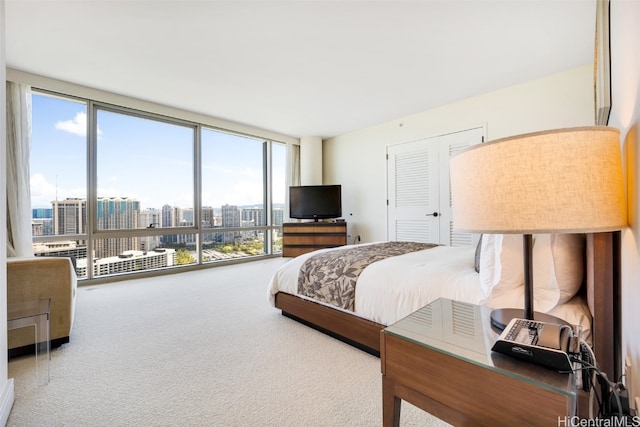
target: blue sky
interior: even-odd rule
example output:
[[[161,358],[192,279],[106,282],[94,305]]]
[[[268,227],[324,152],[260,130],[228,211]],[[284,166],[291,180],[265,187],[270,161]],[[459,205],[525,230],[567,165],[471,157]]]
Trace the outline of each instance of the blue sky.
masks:
[[[182,207],[193,207],[193,155],[192,132],[191,128],[99,110],[98,118],[98,197],[124,196],[138,198],[143,209],[151,207],[160,208],[165,204]],[[51,207],[51,200],[72,197],[86,197],[86,109],[84,104],[47,96],[33,95],[33,110],[31,160],[30,166],[32,207]],[[262,203],[262,141],[210,130],[203,131],[202,158],[203,206],[219,207],[224,204],[248,205]],[[286,149],[281,145],[274,156],[274,202],[283,204],[285,192],[284,174]]]

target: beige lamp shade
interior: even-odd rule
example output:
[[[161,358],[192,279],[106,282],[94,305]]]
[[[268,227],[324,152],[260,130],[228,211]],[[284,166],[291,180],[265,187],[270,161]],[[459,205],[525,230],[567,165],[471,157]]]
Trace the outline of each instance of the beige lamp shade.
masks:
[[[454,228],[471,232],[518,233],[597,232],[619,230],[627,226],[626,204],[624,191],[619,130],[608,127],[582,127],[553,130],[510,137],[475,146],[451,158],[450,171]]]

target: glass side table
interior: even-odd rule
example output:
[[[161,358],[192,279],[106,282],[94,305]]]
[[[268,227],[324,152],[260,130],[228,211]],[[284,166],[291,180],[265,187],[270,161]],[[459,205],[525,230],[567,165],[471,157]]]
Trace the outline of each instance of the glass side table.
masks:
[[[536,425],[554,425],[575,415],[577,408],[577,391],[574,374],[563,374],[498,353],[490,351],[499,334],[491,328],[490,308],[441,298],[422,308],[384,329],[381,334],[381,367],[383,375],[383,426],[398,426],[402,399],[453,425]]]
[[[8,330],[13,330],[33,326],[35,337],[36,385],[49,384],[50,337],[49,323],[50,315],[50,299],[46,299],[34,300],[7,305],[7,326]],[[46,353],[44,359],[44,365],[42,356],[43,349]]]

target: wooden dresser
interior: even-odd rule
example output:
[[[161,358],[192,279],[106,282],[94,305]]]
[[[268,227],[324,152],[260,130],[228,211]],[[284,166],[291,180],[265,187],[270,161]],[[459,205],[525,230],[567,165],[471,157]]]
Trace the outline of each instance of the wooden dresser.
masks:
[[[283,257],[293,257],[322,248],[327,248],[347,245],[347,226],[346,222],[305,222],[301,223],[287,223],[283,224]]]

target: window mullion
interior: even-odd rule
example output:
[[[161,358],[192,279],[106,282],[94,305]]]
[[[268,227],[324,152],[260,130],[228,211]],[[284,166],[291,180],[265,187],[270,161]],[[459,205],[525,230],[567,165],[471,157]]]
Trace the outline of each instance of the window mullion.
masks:
[[[264,206],[265,216],[265,236],[264,240],[265,250],[265,254],[273,254],[272,229],[272,212],[273,204],[271,187],[272,183],[272,141],[264,141],[264,155],[263,157],[264,161],[263,168],[264,180],[263,178],[264,186],[263,190],[264,192],[264,198],[265,202]]]
[[[87,251],[87,279],[90,280],[94,278],[94,270],[92,267],[94,263],[94,235],[97,229],[96,209],[97,205],[97,109],[94,102],[90,101],[87,104],[88,111],[87,116],[87,186],[86,213]]]
[[[202,126],[196,124],[194,134],[194,151],[193,162],[194,166],[193,170],[194,188],[194,225],[197,230],[196,237],[196,253],[197,263],[200,264],[203,262],[202,249],[203,236],[202,223],[202,175],[201,171],[202,167],[201,144],[202,137],[201,139]]]

